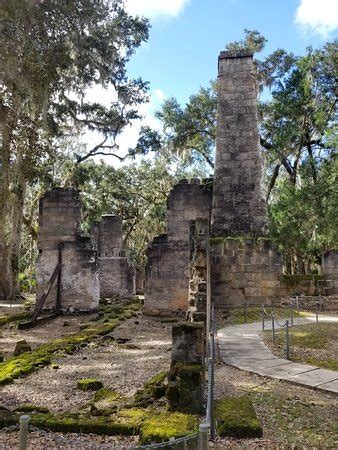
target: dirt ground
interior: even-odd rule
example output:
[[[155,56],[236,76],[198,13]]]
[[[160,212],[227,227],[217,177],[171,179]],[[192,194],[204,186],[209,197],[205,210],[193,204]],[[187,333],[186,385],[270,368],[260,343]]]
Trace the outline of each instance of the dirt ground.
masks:
[[[220,364],[215,373],[215,399],[227,396],[241,396],[246,395],[250,397],[263,429],[263,438],[246,440],[220,439],[216,441],[215,448],[219,449],[226,448],[251,449],[260,448],[307,448],[338,448],[336,423],[338,402],[337,397],[332,394],[328,394],[288,383],[263,377],[222,364]]]
[[[89,402],[93,395],[77,390],[76,383],[79,378],[95,377],[103,381],[104,385],[130,397],[147,380],[159,371],[168,369],[170,361],[171,339],[171,323],[162,323],[160,319],[148,318],[141,315],[124,322],[111,333],[78,352],[56,361],[60,369],[46,367],[24,378],[16,380],[11,384],[3,387],[0,392],[0,404],[6,407],[13,408],[27,402],[47,407],[53,412],[77,410]],[[250,397],[263,428],[263,438],[240,440],[232,439],[217,439],[215,443],[210,443],[211,448],[219,449],[232,448],[236,449],[305,448],[337,448],[334,431],[337,406],[337,397],[280,381],[265,378],[222,364],[217,364],[215,375],[215,393],[216,399],[226,396],[239,396],[246,395]],[[29,434],[29,449],[83,449],[96,448],[101,445],[120,449],[125,446],[137,445],[137,437],[123,437],[54,433],[35,431]],[[23,336],[34,346],[63,334],[78,330],[84,319],[79,317],[67,318],[62,317],[42,327],[15,335],[16,330],[3,330],[4,342],[13,349],[14,342]],[[18,432],[2,432],[0,434],[0,449],[18,449]],[[62,327],[63,320],[71,321],[70,327]]]
[[[12,384],[4,386],[1,390],[1,404],[5,407],[12,409],[24,403],[32,403],[39,406],[45,406],[52,412],[76,410],[85,405],[91,399],[92,394],[80,391],[76,388],[77,380],[81,378],[96,378],[102,381],[104,385],[127,396],[131,396],[150,378],[158,372],[169,369],[171,344],[171,325],[157,320],[141,316],[124,322],[111,333],[72,355],[54,360],[60,368],[54,369],[49,365],[26,377],[15,380]],[[63,328],[62,323],[66,318],[58,318],[55,322],[44,325],[41,329],[28,330],[20,333],[20,339],[24,338],[35,346],[41,343],[56,337],[60,330],[75,331],[79,329],[80,319],[75,317],[70,320],[73,325]],[[11,332],[6,332],[1,340],[12,344]],[[116,340],[128,340],[123,344],[116,344]],[[19,335],[15,335],[17,341]]]

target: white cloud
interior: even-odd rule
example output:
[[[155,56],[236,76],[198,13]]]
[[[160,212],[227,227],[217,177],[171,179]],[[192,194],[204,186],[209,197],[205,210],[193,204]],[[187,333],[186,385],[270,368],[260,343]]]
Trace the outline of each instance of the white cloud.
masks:
[[[319,35],[323,38],[327,38],[331,32],[338,28],[338,0],[301,0],[300,4],[297,9],[295,17],[295,23],[305,32]]]
[[[126,9],[130,14],[135,15],[139,15],[147,17],[152,19],[158,17],[175,17],[183,10],[185,6],[190,0],[126,0]]]
[[[166,96],[161,89],[155,89],[154,92],[154,94],[157,100],[159,100],[161,102],[165,100],[166,98]]]

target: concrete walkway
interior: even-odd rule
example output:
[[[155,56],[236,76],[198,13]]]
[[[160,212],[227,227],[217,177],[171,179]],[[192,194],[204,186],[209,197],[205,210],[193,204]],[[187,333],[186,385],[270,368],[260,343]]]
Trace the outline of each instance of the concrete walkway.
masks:
[[[338,372],[319,368],[314,366],[297,363],[275,356],[264,343],[258,333],[262,328],[261,322],[225,327],[217,331],[218,347],[220,357],[226,364],[264,376],[284,380],[308,387],[338,394]],[[316,321],[314,317],[310,317],[305,319],[295,319],[294,325],[309,323]],[[321,322],[332,321],[333,317],[320,317]],[[265,320],[265,329],[271,329],[271,321]],[[292,345],[289,350],[292,351]],[[336,317],[334,321],[338,321]]]

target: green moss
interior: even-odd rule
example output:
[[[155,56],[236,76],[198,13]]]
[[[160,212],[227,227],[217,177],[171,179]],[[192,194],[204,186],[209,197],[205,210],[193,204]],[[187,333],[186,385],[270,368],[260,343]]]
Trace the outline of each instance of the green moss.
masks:
[[[166,396],[169,402],[170,408],[172,411],[176,411],[188,413],[199,414],[203,413],[203,404],[204,374],[204,367],[199,364],[190,364],[176,363],[171,366],[168,376],[169,382],[166,389]]]
[[[156,400],[164,396],[166,391],[166,385],[165,381],[166,381],[167,372],[163,371],[157,374],[145,383],[143,388],[137,391],[134,396],[134,405],[139,406],[146,406],[152,403]]]
[[[238,438],[262,437],[262,429],[252,404],[250,398],[246,397],[230,397],[228,398],[224,398],[216,402],[215,409],[215,418],[217,422],[217,431],[220,437],[224,437],[228,436]]]
[[[82,379],[77,381],[77,388],[83,391],[91,391],[89,390],[97,391],[102,388],[103,388],[103,384],[100,380],[92,378],[85,378],[87,379]]]
[[[293,286],[302,281],[307,281],[307,280],[315,282],[320,280],[324,280],[325,279],[325,275],[319,274],[297,274],[293,275],[283,275],[282,280],[288,285]]]
[[[90,411],[92,415],[109,415],[115,413],[117,410],[123,403],[126,399],[116,392],[108,388],[101,388],[95,393],[91,407]]]
[[[197,431],[198,422],[195,416],[179,413],[161,413],[145,419],[141,426],[139,440],[141,445],[145,445],[154,442],[164,442],[173,437],[177,438],[192,434]]]
[[[138,429],[134,425],[127,422],[117,422],[111,421],[106,418],[102,419],[101,418],[95,419],[66,417],[43,414],[36,414],[31,416],[30,425],[50,431],[63,432],[86,433],[86,434],[91,433],[103,435],[132,435],[138,432]]]
[[[48,408],[35,405],[33,404],[27,403],[25,404],[24,404],[15,409],[15,412],[34,412],[45,413],[49,413],[49,412]]]
[[[163,383],[166,377],[167,373],[166,371],[162,371],[158,373],[150,379],[143,385],[146,387],[150,387],[161,384]]]
[[[156,413],[143,409],[131,408],[129,409],[123,409],[117,412],[114,418],[115,422],[127,423],[134,427],[136,428],[134,429],[139,429],[143,421],[147,418],[151,417]]]
[[[0,316],[0,326],[4,326],[9,324],[12,323],[30,319],[32,315],[30,314],[32,313],[25,312],[21,312],[23,313],[19,313],[9,316]]]
[[[26,375],[46,365],[50,364],[52,358],[66,354],[71,354],[85,345],[101,336],[111,333],[118,325],[120,320],[124,319],[124,315],[130,313],[130,309],[134,308],[136,304],[132,303],[124,308],[120,307],[109,307],[109,313],[114,312],[119,315],[119,319],[113,319],[106,323],[91,323],[87,328],[76,333],[70,334],[64,338],[56,339],[47,344],[41,346],[31,352],[22,354],[18,356],[11,358],[4,362],[0,363],[0,385],[10,383],[15,379],[21,376]]]

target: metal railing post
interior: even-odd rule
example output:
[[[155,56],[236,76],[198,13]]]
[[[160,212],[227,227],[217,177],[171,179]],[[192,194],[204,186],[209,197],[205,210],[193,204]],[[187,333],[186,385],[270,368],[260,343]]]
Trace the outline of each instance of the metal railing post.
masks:
[[[273,345],[275,345],[275,317],[273,313],[272,316],[272,333],[273,341]]]
[[[209,423],[201,423],[199,426],[199,450],[208,450],[208,439]]]
[[[289,320],[286,320],[285,328],[286,326],[285,333],[285,345],[286,359],[289,360]]]
[[[296,298],[296,302],[297,310],[297,314],[299,317],[299,299],[297,295]]]
[[[319,321],[319,316],[318,318],[319,312],[319,301],[317,301],[316,304],[316,323],[320,322]]]
[[[20,442],[19,446],[19,450],[26,450],[27,448],[28,429],[29,417],[30,419],[29,415],[21,415],[20,418],[20,429],[19,440]]]
[[[294,305],[292,300],[290,307],[290,325],[293,326],[294,318]]]
[[[265,320],[264,305],[261,306],[262,323],[262,331],[266,330],[265,329]]]

